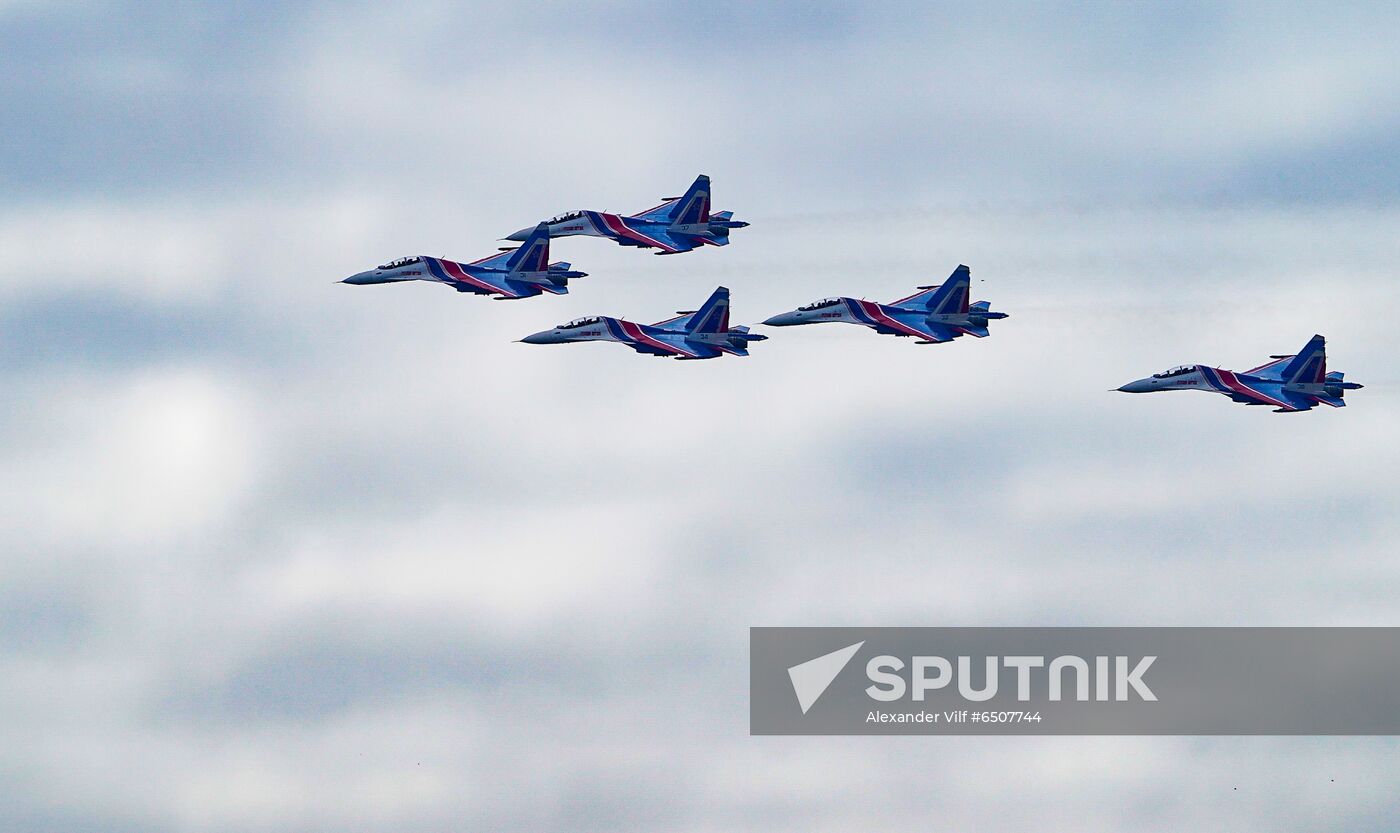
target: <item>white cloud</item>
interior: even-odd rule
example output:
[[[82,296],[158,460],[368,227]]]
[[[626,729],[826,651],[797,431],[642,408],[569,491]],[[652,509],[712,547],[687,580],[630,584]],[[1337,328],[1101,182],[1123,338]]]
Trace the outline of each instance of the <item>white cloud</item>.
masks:
[[[38,550],[81,547],[97,551],[127,552],[132,545],[160,546],[174,538],[208,531],[228,518],[251,487],[261,464],[256,409],[235,381],[193,368],[171,368],[144,372],[113,380],[79,375],[48,380],[30,389],[38,395],[22,415],[21,443],[4,453],[3,507],[12,539]]]
[[[943,826],[952,829],[1218,830],[1379,818],[1390,799],[1384,743],[1091,740],[754,739],[744,736],[744,629],[771,623],[1382,624],[1394,617],[1387,549],[1396,529],[1394,207],[1199,206],[1201,190],[1237,165],[1287,147],[1327,145],[1378,129],[1390,54],[1382,37],[1327,30],[1307,52],[1239,20],[1146,68],[1075,54],[1097,35],[923,19],[855,25],[820,43],[663,41],[653,28],[572,25],[559,5],[542,37],[533,11],[439,5],[388,12],[376,7],[321,9],[277,32],[270,111],[245,114],[278,140],[262,174],[209,194],[169,181],[155,195],[60,198],[0,207],[0,301],[25,315],[81,294],[191,333],[163,350],[93,333],[81,349],[30,358],[5,375],[14,403],[0,440],[3,601],[36,587],[76,609],[70,632],[0,657],[0,771],[23,771],[27,806],[190,830],[346,827],[701,830]],[[581,313],[658,320],[729,284],[742,322],[838,292],[894,299],[964,263],[973,265],[977,293],[1011,314],[990,339],[929,348],[847,327],[770,331],[749,360],[682,364],[645,358],[609,345],[530,347],[510,340]],[[478,258],[530,218],[569,207],[643,208],[702,170],[715,176],[717,203],[755,222],[726,249],[660,259],[593,240],[559,240],[554,254],[591,273],[566,296],[504,305],[427,286],[345,287],[333,280],[403,253]],[[1282,417],[1202,396],[1127,397],[1107,389],[1179,361],[1243,367],[1325,332],[1335,366],[1366,385],[1347,410]],[[161,86],[174,64],[136,62],[111,83]],[[1345,803],[1318,779],[1345,772]]]

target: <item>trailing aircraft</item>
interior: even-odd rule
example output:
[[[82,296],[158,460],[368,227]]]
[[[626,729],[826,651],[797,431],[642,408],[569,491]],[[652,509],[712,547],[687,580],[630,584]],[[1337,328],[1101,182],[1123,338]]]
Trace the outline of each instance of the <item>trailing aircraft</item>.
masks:
[[[1228,395],[1232,401],[1244,404],[1273,406],[1276,413],[1307,411],[1319,404],[1340,408],[1345,406],[1344,391],[1362,389],[1362,384],[1345,381],[1343,372],[1328,372],[1326,368],[1325,337],[1315,334],[1298,354],[1290,355],[1272,355],[1269,362],[1246,371],[1238,372],[1196,364],[1180,366],[1126,384],[1116,389],[1121,392],[1138,393],[1178,390],[1197,390]]]
[[[748,343],[765,340],[766,336],[751,333],[746,326],[729,327],[729,289],[719,286],[698,311],[682,311],[675,317],[649,325],[637,323],[618,318],[598,316],[580,318],[525,337],[521,341],[530,344],[553,344],[586,341],[608,341],[621,343],[640,353],[686,360],[709,359],[723,355],[748,356]]]
[[[825,323],[849,323],[869,327],[879,333],[916,338],[919,344],[943,343],[967,335],[981,338],[989,335],[988,321],[1008,318],[1007,313],[991,311],[989,301],[979,301],[969,305],[970,269],[961,264],[942,285],[919,287],[919,292],[902,299],[886,304],[848,297],[835,297],[821,300],[769,318],[762,323],[769,326],[794,326]]]
[[[587,273],[574,271],[568,262],[549,263],[549,236],[545,224],[540,224],[525,237],[521,247],[504,249],[499,253],[467,264],[429,256],[409,256],[347,278],[340,282],[355,285],[381,284],[417,280],[443,283],[459,291],[491,296],[497,300],[512,300],[536,296],[542,293],[568,294],[567,282],[571,279],[586,277]]]
[[[710,178],[701,174],[682,196],[667,199],[662,204],[634,215],[624,215],[588,210],[571,211],[544,221],[551,237],[580,235],[606,237],[624,246],[659,249],[655,254],[678,254],[705,246],[728,246],[730,230],[747,227],[749,223],[733,220],[732,211],[710,213]],[[507,240],[524,240],[533,230],[526,227],[508,236]]]

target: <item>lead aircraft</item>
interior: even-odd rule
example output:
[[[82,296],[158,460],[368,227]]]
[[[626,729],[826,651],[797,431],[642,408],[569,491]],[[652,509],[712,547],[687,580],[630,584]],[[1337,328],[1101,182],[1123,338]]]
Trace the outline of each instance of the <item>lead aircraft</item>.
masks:
[[[734,221],[732,211],[710,213],[710,178],[701,174],[681,197],[667,198],[662,204],[634,215],[622,215],[589,210],[570,211],[545,221],[551,237],[579,235],[607,237],[624,246],[659,249],[655,254],[678,254],[705,246],[728,246],[730,230],[748,227],[748,222]],[[526,227],[508,236],[507,240],[524,240],[532,231]]]
[[[727,354],[747,357],[749,342],[766,340],[766,336],[750,333],[746,326],[729,327],[729,289],[718,287],[698,311],[682,311],[675,317],[648,326],[623,319],[597,316],[582,318],[524,337],[521,341],[531,344],[552,344],[585,341],[609,341],[623,343],[639,353],[685,360],[708,359]]]
[[[970,268],[960,264],[942,285],[919,287],[919,292],[888,304],[847,297],[837,297],[821,300],[769,318],[762,323],[769,326],[793,326],[824,323],[850,323],[872,328],[878,333],[914,337],[918,344],[944,343],[965,335],[981,338],[989,335],[988,321],[1008,318],[1007,313],[990,311],[990,302],[980,301],[969,305]]]
[[[419,280],[443,283],[459,291],[491,296],[497,300],[511,300],[532,297],[545,292],[558,295],[567,294],[567,282],[571,279],[586,277],[588,273],[573,271],[568,262],[549,263],[549,236],[545,224],[540,224],[524,238],[521,247],[505,249],[500,253],[468,263],[463,263],[427,256],[413,256],[398,259],[374,269],[352,275],[340,282],[355,285],[378,284]]]
[[[1343,372],[1328,372],[1326,368],[1325,337],[1315,334],[1298,354],[1292,355],[1273,355],[1270,362],[1246,371],[1238,372],[1201,365],[1181,366],[1120,386],[1118,392],[1143,393],[1176,390],[1198,390],[1227,395],[1232,401],[1248,405],[1272,405],[1276,413],[1307,411],[1319,404],[1340,408],[1345,406],[1344,391],[1363,388],[1361,384],[1345,381]]]

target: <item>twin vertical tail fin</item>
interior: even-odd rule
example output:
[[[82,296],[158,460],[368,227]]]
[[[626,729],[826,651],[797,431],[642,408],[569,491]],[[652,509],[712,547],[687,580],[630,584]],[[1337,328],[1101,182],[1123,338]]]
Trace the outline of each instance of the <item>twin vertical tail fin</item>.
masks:
[[[691,225],[708,223],[710,219],[710,178],[702,173],[692,184],[682,197],[678,198],[669,217],[671,225]]]
[[[722,286],[717,288],[699,310],[690,314],[684,325],[686,340],[693,343],[707,345],[737,356],[748,356],[748,346],[751,342],[767,340],[766,336],[750,332],[749,327],[741,326],[731,328],[729,314],[730,290]]]
[[[1325,347],[1325,338],[1320,335],[1314,335],[1302,349],[1282,370],[1281,376],[1285,384],[1322,384],[1327,378]]]
[[[722,335],[729,330],[729,312],[730,292],[728,288],[721,286],[716,289],[700,309],[691,316],[687,326],[687,337]]]
[[[515,250],[506,262],[506,268],[512,272],[547,272],[549,255],[549,229],[547,223],[540,223],[529,235],[519,248]]]
[[[956,314],[965,314],[969,312],[970,270],[966,265],[959,265],[945,282],[931,291],[926,302],[929,315]]]

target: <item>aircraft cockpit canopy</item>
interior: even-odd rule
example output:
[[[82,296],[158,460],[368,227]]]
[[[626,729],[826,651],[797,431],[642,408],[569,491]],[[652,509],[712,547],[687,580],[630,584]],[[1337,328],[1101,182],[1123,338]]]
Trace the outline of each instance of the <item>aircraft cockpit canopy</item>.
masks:
[[[589,317],[579,318],[558,326],[560,329],[570,329],[582,327],[597,323],[602,319],[596,317]]]
[[[1179,366],[1159,373],[1153,374],[1154,378],[1168,378],[1177,376],[1192,372],[1196,369],[1195,366]]]
[[[834,298],[829,298],[821,300],[802,306],[798,307],[798,311],[809,311],[834,306],[841,303],[842,299],[838,297]]]
[[[416,256],[410,256],[397,259],[378,267],[379,270],[387,270],[399,268],[408,265],[419,262],[420,258]]]
[[[555,216],[551,218],[546,222],[551,225],[558,223],[580,218],[582,215],[582,211],[570,211]]]

